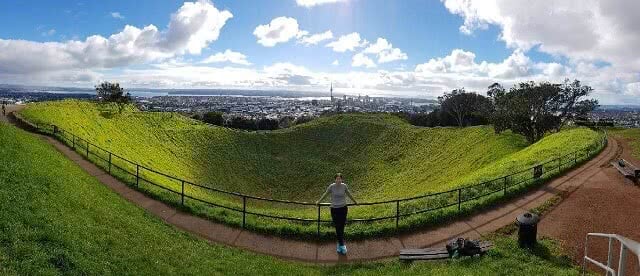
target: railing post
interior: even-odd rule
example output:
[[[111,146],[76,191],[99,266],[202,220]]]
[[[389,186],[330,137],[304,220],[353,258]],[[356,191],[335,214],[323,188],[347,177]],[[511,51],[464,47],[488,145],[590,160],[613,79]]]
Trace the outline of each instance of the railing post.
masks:
[[[246,223],[246,196],[243,196],[243,214],[242,227],[244,230]]]
[[[321,206],[319,203],[317,206],[317,236],[320,237],[320,227],[321,211]]]
[[[139,187],[139,164],[136,164],[136,187]]]
[[[89,148],[90,144],[88,140],[87,142],[86,153],[87,160],[89,157]]]
[[[609,237],[608,250],[607,263],[607,267],[611,268],[612,254],[613,254],[612,250],[613,242],[613,238]]]
[[[561,166],[562,156],[561,156],[559,157],[558,158],[558,172],[562,171],[561,170]]]
[[[181,193],[181,205],[184,206],[184,194],[185,196],[184,192],[185,182],[186,181],[182,180]]]
[[[112,158],[112,154],[110,151],[109,153],[109,157],[108,172],[110,176],[111,174]]]
[[[507,180],[508,176],[506,176],[504,177],[503,188],[503,195],[506,196],[507,190]]]
[[[578,151],[574,152],[574,165],[577,164],[577,158],[578,152],[576,152]]]
[[[458,211],[461,211],[461,188],[458,188]]]
[[[396,229],[398,229],[399,225],[399,205],[400,201],[398,200],[396,200]]]
[[[620,243],[620,252],[618,268],[618,275],[624,276],[625,274],[626,255],[626,246],[622,243]]]

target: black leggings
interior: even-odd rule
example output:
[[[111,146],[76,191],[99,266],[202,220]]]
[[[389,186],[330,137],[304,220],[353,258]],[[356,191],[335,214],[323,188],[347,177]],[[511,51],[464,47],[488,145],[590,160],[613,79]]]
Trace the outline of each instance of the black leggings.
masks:
[[[345,244],[344,236],[344,232],[346,221],[348,210],[348,209],[345,205],[344,207],[336,208],[331,208],[331,214],[332,220],[335,226],[337,239],[338,239],[338,243],[341,245]]]

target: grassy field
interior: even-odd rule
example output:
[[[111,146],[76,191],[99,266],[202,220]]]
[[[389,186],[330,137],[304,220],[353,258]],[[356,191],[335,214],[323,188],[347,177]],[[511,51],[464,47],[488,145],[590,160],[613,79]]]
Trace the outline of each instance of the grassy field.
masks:
[[[631,128],[627,129],[619,128],[611,128],[607,130],[614,135],[627,139],[629,145],[632,149],[632,156],[640,160],[640,128]]]
[[[406,264],[397,261],[333,266],[315,266],[284,261],[223,246],[210,244],[170,227],[117,195],[91,177],[49,145],[25,132],[14,127],[0,123],[0,220],[0,275],[164,275],[168,274],[201,275],[424,275],[578,275],[579,271],[559,250],[555,242],[545,239],[534,251],[520,250],[512,236],[497,236],[493,238],[497,247],[482,258],[466,258],[449,261]]]
[[[517,171],[588,146],[600,137],[597,133],[585,128],[572,129],[548,136],[536,144],[528,146],[523,137],[511,133],[495,134],[491,126],[461,128],[425,128],[412,126],[392,115],[341,115],[322,118],[288,129],[264,133],[248,132],[208,126],[180,115],[171,113],[148,113],[130,109],[121,114],[113,114],[90,102],[65,101],[32,104],[20,114],[29,120],[39,124],[55,124],[127,159],[170,175],[209,187],[277,199],[314,202],[324,190],[335,172],[342,172],[359,202],[386,200],[427,194],[475,184]],[[315,234],[315,224],[302,224],[262,219],[250,215],[247,219],[250,229],[286,235]],[[247,209],[251,211],[281,216],[316,218],[315,206],[294,206],[249,200]],[[187,208],[216,220],[236,225],[241,224],[241,216],[234,212],[209,207],[188,199]],[[383,221],[376,225],[364,224],[351,226],[347,235],[351,237],[364,237],[395,231],[395,221]],[[222,205],[242,209],[241,200],[237,197],[215,193],[187,185],[187,193]],[[452,193],[419,201],[402,203],[400,214],[441,205],[451,205],[458,193]],[[381,206],[365,206],[350,209],[350,216],[360,218],[395,216],[395,202]],[[399,229],[412,229],[418,225],[426,225],[450,216],[456,207],[402,220]],[[154,172],[142,171],[141,176],[180,192],[180,181],[172,181]],[[181,202],[177,196],[142,182],[143,189],[156,196],[173,203]],[[136,167],[115,158],[114,163],[134,173]],[[121,179],[135,182],[130,175],[121,173]],[[326,209],[321,215],[324,220],[330,219]],[[461,196],[471,199],[480,192]],[[330,227],[323,227],[322,233],[331,233]],[[467,205],[462,211],[472,210],[475,205]],[[105,166],[105,162],[94,157],[95,162]],[[478,200],[477,205],[491,201]]]

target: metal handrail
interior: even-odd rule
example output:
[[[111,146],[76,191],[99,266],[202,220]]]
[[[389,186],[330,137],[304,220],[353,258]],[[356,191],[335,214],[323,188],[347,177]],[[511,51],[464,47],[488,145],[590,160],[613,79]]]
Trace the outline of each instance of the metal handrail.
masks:
[[[589,262],[601,268],[606,271],[606,275],[619,276],[625,276],[625,266],[627,250],[628,250],[635,254],[638,259],[638,263],[640,266],[640,243],[626,237],[616,234],[594,233],[588,233],[585,240],[585,246],[582,269],[582,274],[585,275],[587,262]],[[595,237],[608,238],[608,246],[607,263],[605,264],[594,259],[588,256],[588,242],[590,236]],[[612,267],[613,255],[613,245],[614,239],[620,243],[620,249],[617,273]]]
[[[140,180],[181,196],[181,204],[184,205],[185,198],[194,200],[208,205],[242,213],[242,225],[244,229],[247,214],[275,219],[317,223],[317,234],[320,235],[320,224],[330,222],[321,218],[321,208],[329,206],[326,202],[318,204],[309,202],[293,201],[267,198],[239,193],[201,185],[164,173],[155,170],[115,154],[55,125],[42,126],[34,124],[20,117],[15,116],[20,120],[33,126],[39,131],[53,136],[73,145],[74,150],[78,145],[88,158],[91,153],[108,164],[108,171],[110,175],[112,166],[119,169],[136,178],[134,185],[139,186]],[[556,170],[561,173],[563,165],[570,163],[577,164],[579,152],[581,157],[587,159],[590,154],[602,149],[607,143],[607,135],[605,130],[602,139],[588,146],[547,161],[542,162],[525,169],[489,180],[451,190],[411,197],[374,202],[367,202],[347,205],[352,206],[369,206],[395,203],[395,214],[378,217],[349,219],[349,222],[371,222],[394,219],[398,228],[400,218],[456,206],[461,212],[461,204],[503,191],[505,197],[509,188],[520,185],[532,180],[537,180],[536,176],[514,177],[519,174],[526,173],[539,166],[543,166],[552,162],[558,162],[557,167],[550,169],[544,169],[545,173]],[[304,206],[317,206],[317,218],[288,217],[271,214],[247,211],[247,200],[252,200]],[[242,207],[231,207],[199,198],[185,192],[185,185],[209,191],[216,192],[236,197],[242,200]],[[420,199],[433,198],[444,194],[448,198],[446,202],[439,203],[435,206],[425,208],[421,206],[416,210],[400,212],[400,203],[410,204]],[[139,173],[147,171],[177,182],[182,185],[181,190],[177,191],[144,178]],[[111,162],[113,157],[123,161],[135,167],[136,171],[132,172]],[[96,152],[91,152],[89,148],[100,150],[110,157],[102,158]],[[485,187],[489,187],[490,191],[484,191]],[[502,187],[495,188],[491,185],[497,185]],[[72,140],[66,136],[71,135]],[[455,202],[450,201],[456,198]],[[467,194],[463,197],[463,192]]]

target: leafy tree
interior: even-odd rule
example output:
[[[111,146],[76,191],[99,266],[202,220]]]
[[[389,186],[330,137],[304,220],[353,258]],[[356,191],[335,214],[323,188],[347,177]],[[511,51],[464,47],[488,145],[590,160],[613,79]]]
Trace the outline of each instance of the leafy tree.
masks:
[[[224,125],[224,121],[223,114],[220,112],[205,112],[202,117],[202,121],[206,123],[219,126],[223,126]]]
[[[279,128],[287,128],[294,125],[295,118],[294,118],[291,116],[284,116],[279,118]]]
[[[311,116],[300,116],[295,119],[295,125],[306,123],[311,121],[315,119]]]
[[[569,79],[565,79],[565,81],[561,88],[559,95],[558,104],[559,115],[561,118],[561,123],[558,127],[557,131],[560,131],[561,127],[569,120],[574,120],[578,117],[586,117],[588,113],[594,110],[598,107],[598,101],[594,99],[590,99],[580,100],[584,97],[588,96],[593,90],[590,86],[581,85],[580,80],[574,80],[572,83]]]
[[[472,121],[476,121],[480,118],[480,121],[487,121],[486,118],[493,108],[492,103],[487,97],[474,93],[466,92],[463,87],[462,89],[455,89],[450,93],[446,93],[442,96],[438,97],[442,112],[446,112],[454,118],[459,127],[463,127]]]
[[[501,132],[508,129],[525,136],[530,143],[534,143],[543,137],[548,131],[559,131],[564,123],[578,115],[590,112],[598,105],[596,100],[580,100],[593,90],[589,87],[580,85],[578,81],[568,84],[553,84],[548,82],[536,83],[532,81],[521,83],[511,88],[509,92],[493,94],[495,110],[492,120],[496,132]]]
[[[256,126],[257,130],[274,130],[278,129],[279,125],[279,121],[274,119],[265,118],[261,118],[256,122]]]
[[[111,104],[116,104],[118,108],[120,114],[124,109],[131,101],[131,97],[129,93],[125,93],[124,88],[120,87],[119,83],[113,83],[106,81],[94,87],[96,91],[98,100],[102,103]]]
[[[256,124],[255,120],[249,118],[245,118],[240,116],[238,116],[231,118],[228,122],[226,126],[229,127],[238,129],[251,130],[257,130]]]
[[[502,96],[506,91],[502,85],[498,83],[494,83],[489,86],[488,87],[487,96],[491,98],[496,97]]]

